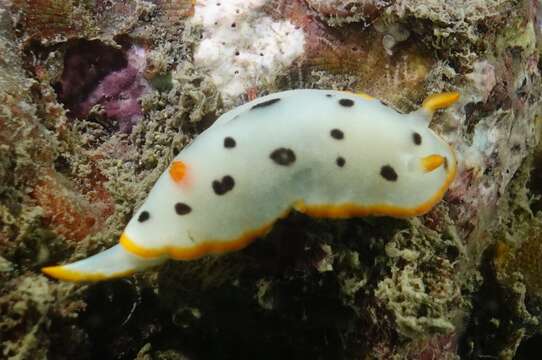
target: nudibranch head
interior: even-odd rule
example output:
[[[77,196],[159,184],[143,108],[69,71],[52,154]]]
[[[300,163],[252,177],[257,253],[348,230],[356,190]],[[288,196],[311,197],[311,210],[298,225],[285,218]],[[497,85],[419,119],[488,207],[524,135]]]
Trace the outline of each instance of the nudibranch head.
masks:
[[[380,166],[380,185],[374,189],[373,203],[378,204],[368,211],[368,215],[381,215],[403,217],[422,215],[429,211],[435,204],[441,200],[456,174],[456,158],[453,150],[447,143],[426,126],[427,122],[418,121],[418,119],[403,119],[402,123],[397,124],[398,129],[393,134],[388,136],[388,145],[382,144],[378,147],[376,143],[372,147],[380,149],[378,154],[371,156],[375,167]],[[424,114],[417,113],[412,116],[421,116]]]
[[[128,223],[117,246],[93,257],[68,265],[43,269],[49,275],[68,280],[98,280],[120,276],[158,264],[169,258],[188,260],[211,254],[219,254],[243,248],[255,238],[266,233],[277,219],[286,215],[293,209],[317,217],[341,218],[356,216],[380,216],[409,217],[426,213],[441,200],[455,176],[457,165],[453,149],[428,127],[431,116],[437,110],[448,106],[458,99],[458,93],[446,93],[429,97],[418,111],[408,114],[401,114],[368,95],[322,90],[292,90],[266,96],[243,105],[223,115],[188,147],[178,154],[156,183],[147,198]]]
[[[381,216],[404,217],[423,215],[433,208],[442,198],[456,175],[457,167],[455,154],[451,146],[429,128],[429,122],[434,111],[450,105],[460,97],[456,92],[430,96],[431,101],[426,101],[421,109],[409,114],[398,113],[383,103],[363,96],[369,102],[357,112],[351,112],[352,122],[361,121],[370,118],[369,122],[359,127],[339,127],[330,135],[341,142],[354,138],[355,144],[345,144],[342,150],[350,155],[346,158],[342,156],[337,159],[343,169],[342,177],[352,177],[351,182],[357,184],[357,191],[363,194],[363,201],[350,201],[313,205],[303,201],[296,205],[297,209],[312,216],[341,218],[355,216]],[[364,176],[354,169],[346,168],[352,164],[363,164]],[[357,103],[353,102],[350,107],[355,108]],[[344,101],[347,106],[351,103]]]

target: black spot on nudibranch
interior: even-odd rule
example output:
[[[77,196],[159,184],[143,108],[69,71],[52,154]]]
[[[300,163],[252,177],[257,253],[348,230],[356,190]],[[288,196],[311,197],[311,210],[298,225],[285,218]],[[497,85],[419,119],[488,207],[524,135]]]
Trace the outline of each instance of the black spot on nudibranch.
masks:
[[[276,164],[284,166],[288,166],[292,164],[296,161],[296,157],[294,152],[290,149],[286,148],[279,148],[275,150],[270,154],[270,157]]]
[[[340,99],[339,102],[340,105],[346,107],[352,107],[354,105],[354,101],[350,99],[342,98],[344,99]]]
[[[150,217],[150,215],[148,211],[142,211],[138,217],[138,219],[136,219],[140,222],[143,222],[147,221]]]
[[[447,170],[448,170],[449,165],[448,162],[448,158],[446,157],[444,157],[444,169]]]
[[[235,183],[234,179],[230,175],[226,175],[220,180],[214,180],[212,183],[212,187],[214,192],[218,195],[223,195],[230,191],[234,188]]]
[[[326,97],[330,98],[331,96],[332,98],[332,94],[326,94]]]
[[[344,137],[344,132],[338,129],[332,129],[330,132],[331,137],[335,138],[333,139],[342,140]]]
[[[422,138],[420,134],[416,132],[413,132],[412,137],[412,139],[415,145],[421,145],[422,141]]]
[[[274,98],[276,99],[271,99],[257,104],[251,107],[251,110],[255,110],[254,109],[266,107],[274,104],[281,100],[280,98]]]
[[[338,158],[337,156],[336,162],[337,166],[342,167],[340,168],[344,167],[344,166],[346,162],[344,158],[340,156]]]
[[[225,137],[224,140],[224,147],[227,148],[234,148],[236,145],[236,140],[231,137]]]
[[[175,212],[179,215],[185,215],[191,212],[192,210],[192,208],[188,205],[184,203],[176,203],[174,207],[175,207]]]
[[[398,178],[398,176],[394,169],[389,165],[384,165],[386,166],[382,166],[380,173],[383,178],[389,181],[395,182]]]

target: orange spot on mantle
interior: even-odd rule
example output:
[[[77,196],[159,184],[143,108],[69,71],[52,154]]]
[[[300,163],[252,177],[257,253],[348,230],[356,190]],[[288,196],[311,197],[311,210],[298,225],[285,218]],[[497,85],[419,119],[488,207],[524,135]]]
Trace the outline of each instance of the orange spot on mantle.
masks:
[[[170,166],[169,171],[170,176],[174,182],[178,183],[182,182],[185,178],[186,176],[187,168],[184,162],[177,160],[172,162]]]

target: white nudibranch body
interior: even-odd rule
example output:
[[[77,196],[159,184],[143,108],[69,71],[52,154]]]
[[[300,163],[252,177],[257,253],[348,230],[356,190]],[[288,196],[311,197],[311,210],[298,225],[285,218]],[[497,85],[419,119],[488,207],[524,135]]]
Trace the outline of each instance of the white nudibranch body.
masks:
[[[167,259],[186,260],[240,249],[268,231],[276,220],[288,214],[292,209],[316,217],[341,218],[359,216],[379,216],[408,217],[424,214],[441,200],[456,173],[456,159],[450,146],[427,127],[434,110],[449,106],[459,98],[457,92],[430,96],[418,111],[408,114],[401,114],[367,95],[325,90],[291,90],[262,97],[226,113],[177,155],[169,167],[155,184],[144,203],[129,222],[117,245],[99,254],[71,264],[43,268],[46,274],[60,279],[74,281],[94,281],[123,276],[159,264]]]

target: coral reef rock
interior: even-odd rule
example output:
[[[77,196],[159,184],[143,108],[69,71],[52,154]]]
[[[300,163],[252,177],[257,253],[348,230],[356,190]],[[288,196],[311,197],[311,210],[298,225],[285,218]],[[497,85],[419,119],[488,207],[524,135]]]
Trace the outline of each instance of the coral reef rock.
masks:
[[[0,357],[11,359],[249,359],[303,358],[326,359],[420,359],[537,358],[542,337],[541,231],[542,225],[542,148],[538,145],[542,115],[541,47],[542,11],[540,1],[332,0],[164,0],[110,1],[0,0],[0,325]],[[366,93],[381,99],[400,112],[413,111],[431,93],[458,90],[462,97],[454,107],[435,115],[430,127],[454,147],[458,157],[458,174],[445,197],[430,213],[415,219],[366,218],[338,220],[314,219],[295,213],[280,221],[269,234],[240,252],[188,262],[170,262],[154,270],[122,280],[86,285],[61,284],[39,273],[41,266],[84,258],[114,244],[124,226],[173,157],[226,111],[258,96],[292,88],[324,88]]]

